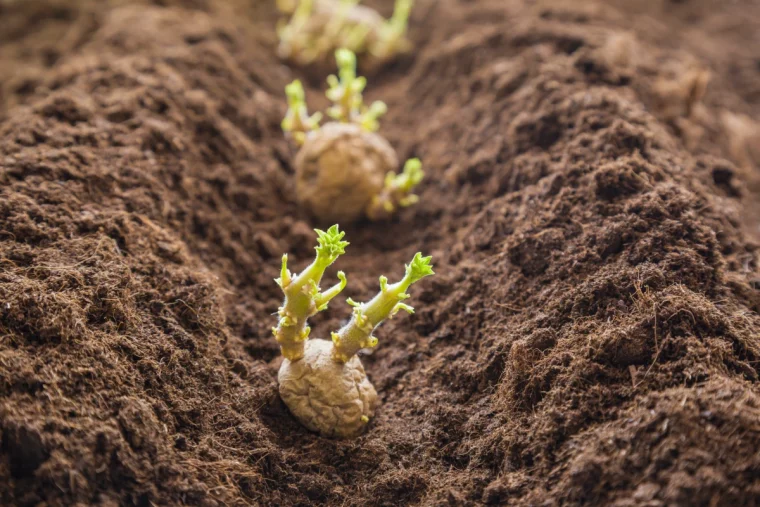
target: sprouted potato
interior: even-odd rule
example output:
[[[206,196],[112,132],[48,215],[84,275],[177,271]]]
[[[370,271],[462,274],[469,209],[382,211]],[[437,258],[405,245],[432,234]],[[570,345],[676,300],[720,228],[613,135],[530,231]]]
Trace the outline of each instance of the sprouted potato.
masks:
[[[413,192],[424,176],[420,159],[408,159],[401,174],[396,175],[398,160],[391,145],[376,132],[379,127],[379,118],[387,112],[387,105],[377,100],[367,107],[363,102],[363,92],[367,83],[365,78],[356,75],[356,55],[349,50],[341,49],[335,52],[339,73],[329,77],[327,96],[333,104],[326,113],[333,121],[320,127],[321,113],[309,115],[301,82],[297,80],[286,86],[288,109],[281,128],[301,147],[295,159],[297,201],[321,223],[353,222],[365,215],[372,220],[387,219],[399,209],[415,203],[419,200]]]
[[[285,14],[290,15],[290,20],[279,23],[278,32],[280,40],[278,51],[280,57],[302,64],[308,64],[323,59],[333,51],[339,48],[346,48],[356,53],[368,55],[371,64],[376,65],[392,59],[395,55],[409,51],[412,46],[406,36],[409,16],[413,5],[413,0],[397,0],[391,18],[386,20],[373,9],[359,5],[359,0],[278,0],[278,8]]]
[[[406,268],[404,277],[395,284],[389,284],[386,277],[380,276],[380,292],[366,304],[347,300],[353,308],[351,320],[338,331],[331,333],[331,340],[309,339],[310,331],[307,321],[309,317],[326,308],[329,301],[342,291],[346,284],[346,277],[341,271],[338,276],[341,282],[325,292],[320,292],[319,285],[325,269],[343,254],[348,243],[342,240],[344,235],[335,224],[327,232],[318,230],[318,242],[316,260],[297,275],[292,275],[287,268],[287,255],[283,256],[281,275],[277,280],[285,295],[285,301],[279,311],[280,319],[273,331],[285,358],[278,373],[279,391],[281,397],[293,415],[307,428],[328,437],[353,438],[362,433],[373,416],[377,405],[377,392],[369,380],[357,354],[361,349],[372,348],[379,343],[373,333],[381,323],[401,310],[412,313],[414,308],[403,302],[411,296],[406,292],[411,285],[422,278],[433,274],[431,258],[417,253]]]

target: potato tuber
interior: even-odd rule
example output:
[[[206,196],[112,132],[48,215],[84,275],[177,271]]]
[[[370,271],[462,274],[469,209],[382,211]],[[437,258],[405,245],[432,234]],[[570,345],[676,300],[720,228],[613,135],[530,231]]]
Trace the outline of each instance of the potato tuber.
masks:
[[[413,308],[403,302],[410,296],[406,292],[412,284],[424,277],[434,274],[430,262],[431,258],[417,253],[410,264],[406,266],[405,275],[399,282],[390,285],[384,276],[380,276],[380,292],[369,302],[361,304],[348,300],[353,307],[352,319],[338,331],[331,334],[333,340],[310,339],[306,320],[326,305],[328,301],[345,287],[346,277],[339,273],[341,283],[323,294],[319,293],[317,284],[326,266],[334,261],[346,245],[336,225],[327,232],[317,231],[320,236],[317,258],[302,274],[292,279],[283,260],[283,275],[278,281],[287,298],[280,310],[280,323],[274,331],[285,357],[278,374],[280,396],[293,415],[307,428],[328,437],[352,438],[362,433],[375,411],[377,403],[377,392],[369,380],[357,354],[361,349],[375,347],[379,341],[372,334],[382,321],[403,310],[413,314]],[[282,335],[281,330],[288,330],[289,335]],[[323,246],[332,244],[332,249]]]
[[[411,192],[424,176],[419,159],[408,160],[401,175],[394,173],[399,162],[391,145],[375,131],[379,128],[379,119],[388,109],[382,101],[376,101],[368,107],[364,105],[363,93],[367,79],[356,75],[356,55],[348,50],[342,49],[335,52],[340,73],[328,77],[327,97],[334,103],[326,112],[334,121],[319,127],[320,113],[308,116],[302,84],[297,80],[286,87],[288,110],[282,124],[283,129],[301,147],[295,159],[297,201],[321,223],[353,222],[366,215],[373,221],[390,217],[398,209],[417,202],[417,196]]]
[[[382,191],[384,179],[387,173],[397,167],[398,163],[394,150],[382,137],[374,133],[364,131],[354,124],[331,123],[310,134],[296,157],[296,195],[300,204],[321,222],[353,222],[360,218],[373,200]]]

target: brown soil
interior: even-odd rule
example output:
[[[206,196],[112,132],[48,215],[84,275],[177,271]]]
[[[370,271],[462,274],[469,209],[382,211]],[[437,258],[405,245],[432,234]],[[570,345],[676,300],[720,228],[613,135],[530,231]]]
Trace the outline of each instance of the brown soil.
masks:
[[[760,117],[760,8],[756,2],[658,1],[631,2],[418,0],[411,25],[418,51],[371,76],[369,99],[383,98],[391,108],[382,130],[403,158],[420,155],[428,172],[419,204],[388,224],[362,223],[347,230],[351,245],[336,267],[349,274],[348,297],[367,298],[377,289],[377,275],[399,276],[401,265],[419,250],[434,255],[437,274],[412,291],[417,314],[385,323],[376,352],[363,360],[382,402],[367,434],[355,441],[326,440],[310,433],[292,419],[276,393],[278,353],[270,331],[281,294],[274,282],[282,252],[290,252],[296,270],[309,262],[315,235],[294,199],[293,149],[279,131],[284,83],[301,74],[274,59],[274,2],[191,0],[35,0],[0,0],[0,461],[0,502],[9,505],[617,505],[760,505],[760,275],[758,264],[760,169],[755,118]],[[313,336],[325,336],[350,314],[338,301],[314,319]],[[320,106],[320,80],[312,76],[312,107]],[[374,2],[387,15],[389,2]]]

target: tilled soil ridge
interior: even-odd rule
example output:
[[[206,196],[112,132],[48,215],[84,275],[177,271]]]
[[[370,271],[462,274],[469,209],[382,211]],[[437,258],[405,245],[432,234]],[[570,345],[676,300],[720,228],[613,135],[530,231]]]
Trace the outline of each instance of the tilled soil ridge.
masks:
[[[26,54],[33,62],[26,76],[0,77],[0,362],[1,498],[4,504],[203,505],[478,505],[482,504],[751,505],[760,502],[759,356],[760,286],[752,207],[757,202],[754,154],[720,118],[738,103],[756,109],[748,74],[734,91],[720,77],[704,90],[712,62],[659,47],[663,32],[636,31],[641,15],[594,3],[418,1],[412,24],[419,52],[370,78],[369,99],[384,97],[391,109],[382,130],[403,157],[421,156],[427,172],[419,204],[387,224],[362,223],[348,229],[349,248],[336,267],[349,274],[348,296],[364,300],[377,290],[377,275],[394,279],[417,250],[434,256],[437,274],[411,290],[417,314],[388,321],[378,332],[379,347],[362,361],[382,401],[367,434],[355,441],[323,440],[295,423],[276,393],[278,353],[270,331],[281,294],[275,283],[281,254],[288,251],[297,269],[308,264],[314,239],[309,220],[294,204],[293,151],[278,128],[284,109],[282,86],[296,75],[273,57],[272,7],[238,2],[166,2],[165,7],[117,2],[50,3],[48,14],[15,3],[3,9],[24,28],[46,21],[37,38],[16,29],[0,55],[0,68],[15,68]],[[314,336],[325,336],[350,314],[338,301],[314,320]],[[66,50],[51,57],[48,36]],[[316,86],[308,98],[320,104]]]

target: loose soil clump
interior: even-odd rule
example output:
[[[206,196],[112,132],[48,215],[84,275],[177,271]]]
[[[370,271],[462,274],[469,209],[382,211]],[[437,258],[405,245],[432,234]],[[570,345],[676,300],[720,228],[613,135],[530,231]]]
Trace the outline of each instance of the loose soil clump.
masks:
[[[313,257],[313,224],[295,199],[294,147],[281,134],[285,84],[298,77],[314,84],[308,100],[320,101],[321,78],[278,62],[271,1],[0,1],[0,124],[0,502],[9,505],[484,505],[751,505],[760,503],[760,272],[758,268],[760,165],[755,152],[760,83],[756,59],[759,7],[742,1],[716,11],[705,1],[608,2],[418,0],[409,26],[416,53],[369,75],[368,99],[383,98],[390,106],[381,131],[403,159],[419,156],[426,166],[418,203],[385,224],[359,223],[346,229],[350,244],[340,266],[352,280],[346,295],[362,301],[377,292],[377,273],[392,274],[417,251],[433,254],[437,274],[416,287],[416,315],[390,320],[379,331],[377,352],[361,359],[379,397],[376,415],[363,437],[346,441],[320,438],[295,422],[277,394],[278,347],[271,334],[281,294],[275,282],[284,251],[297,271]],[[313,319],[313,335],[324,336],[350,316],[349,307],[337,301]],[[393,5],[370,1],[387,17]]]

